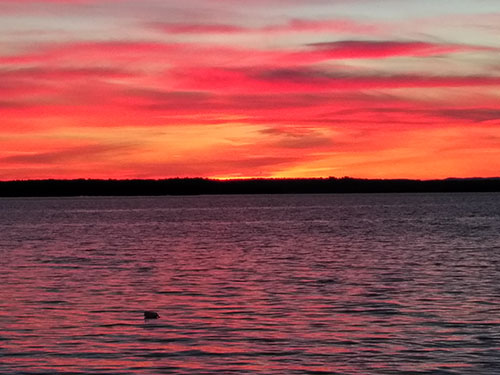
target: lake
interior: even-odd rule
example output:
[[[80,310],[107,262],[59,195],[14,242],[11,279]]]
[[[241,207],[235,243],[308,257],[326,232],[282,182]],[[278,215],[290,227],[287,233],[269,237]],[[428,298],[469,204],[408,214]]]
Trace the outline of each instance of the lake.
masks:
[[[467,194],[438,194],[304,195],[58,198],[0,199],[0,373],[4,375],[23,374],[412,374],[497,374],[500,366],[500,193]],[[144,310],[158,311],[161,319],[143,320]]]

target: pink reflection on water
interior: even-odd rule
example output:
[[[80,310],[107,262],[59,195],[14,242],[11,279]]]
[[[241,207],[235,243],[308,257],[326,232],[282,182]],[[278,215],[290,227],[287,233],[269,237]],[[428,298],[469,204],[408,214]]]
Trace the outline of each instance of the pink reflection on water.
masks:
[[[289,201],[280,201],[276,208],[266,201],[267,209],[250,212],[239,208],[249,197],[225,208],[220,202],[200,210],[190,208],[171,210],[163,200],[120,201],[119,205],[152,205],[142,209],[71,209],[71,205],[82,205],[81,201],[70,201],[55,210],[53,201],[29,203],[43,206],[33,219],[22,216],[12,230],[2,234],[2,244],[9,249],[0,262],[0,350],[2,375],[31,372],[93,374],[112,372],[138,374],[174,373],[179,374],[217,373],[280,374],[317,372],[355,374],[402,373],[448,369],[461,373],[475,373],[477,362],[492,363],[497,359],[500,320],[493,318],[498,305],[494,262],[488,260],[496,254],[479,252],[459,256],[451,240],[458,235],[450,223],[446,241],[437,241],[444,232],[413,234],[399,222],[390,224],[397,213],[390,205],[379,211],[370,201],[382,197],[369,197],[360,211],[355,200],[348,210],[351,214],[339,221],[338,202],[327,207],[329,197],[308,197],[315,202],[303,210],[291,209]],[[144,322],[143,310],[157,310],[162,318]],[[443,268],[441,258],[448,256],[456,269]],[[359,224],[362,216],[369,215],[370,231]],[[468,270],[481,266],[481,274],[457,271],[466,265]],[[319,232],[310,217],[323,217]],[[430,217],[442,214],[443,209],[435,209]],[[112,206],[116,201],[97,201]],[[436,256],[436,246],[445,254]],[[410,208],[418,213],[419,204]]]

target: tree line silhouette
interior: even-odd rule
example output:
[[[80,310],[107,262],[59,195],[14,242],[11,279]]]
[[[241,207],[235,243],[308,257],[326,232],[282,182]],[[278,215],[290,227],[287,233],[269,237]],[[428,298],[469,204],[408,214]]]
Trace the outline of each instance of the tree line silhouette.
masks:
[[[329,177],[330,178],[270,179],[251,179],[219,180],[200,178],[177,178],[156,180],[148,179],[113,180],[86,179],[64,180],[30,180],[0,181],[0,197],[38,197],[61,196],[125,196],[188,195],[239,194],[316,194],[339,193],[390,193],[425,192],[500,192],[500,178],[478,178],[460,179],[454,178],[439,180],[381,179],[359,179],[346,177],[340,178]]]

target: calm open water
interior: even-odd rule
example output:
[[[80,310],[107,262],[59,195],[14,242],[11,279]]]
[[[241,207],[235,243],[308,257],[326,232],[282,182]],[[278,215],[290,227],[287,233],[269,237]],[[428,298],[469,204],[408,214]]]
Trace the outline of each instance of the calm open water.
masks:
[[[25,374],[498,374],[500,370],[500,194],[392,194],[384,195],[313,195],[90,198],[0,199],[0,375]],[[157,310],[161,319],[144,321],[143,310]]]

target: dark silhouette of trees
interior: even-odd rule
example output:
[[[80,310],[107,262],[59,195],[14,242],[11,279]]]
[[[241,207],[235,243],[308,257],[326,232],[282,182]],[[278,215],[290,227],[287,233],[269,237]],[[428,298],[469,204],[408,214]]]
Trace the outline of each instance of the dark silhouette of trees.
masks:
[[[500,178],[484,178],[429,180],[392,179],[388,180],[377,179],[331,178],[295,179],[254,179],[232,180],[217,180],[198,178],[180,178],[156,180],[103,180],[87,179],[65,180],[34,180],[0,181],[0,196],[4,197],[67,196],[136,196],[143,195],[147,196],[164,195],[255,194],[303,194],[312,193],[316,194],[335,193],[393,193],[416,192],[491,192],[500,191]]]

